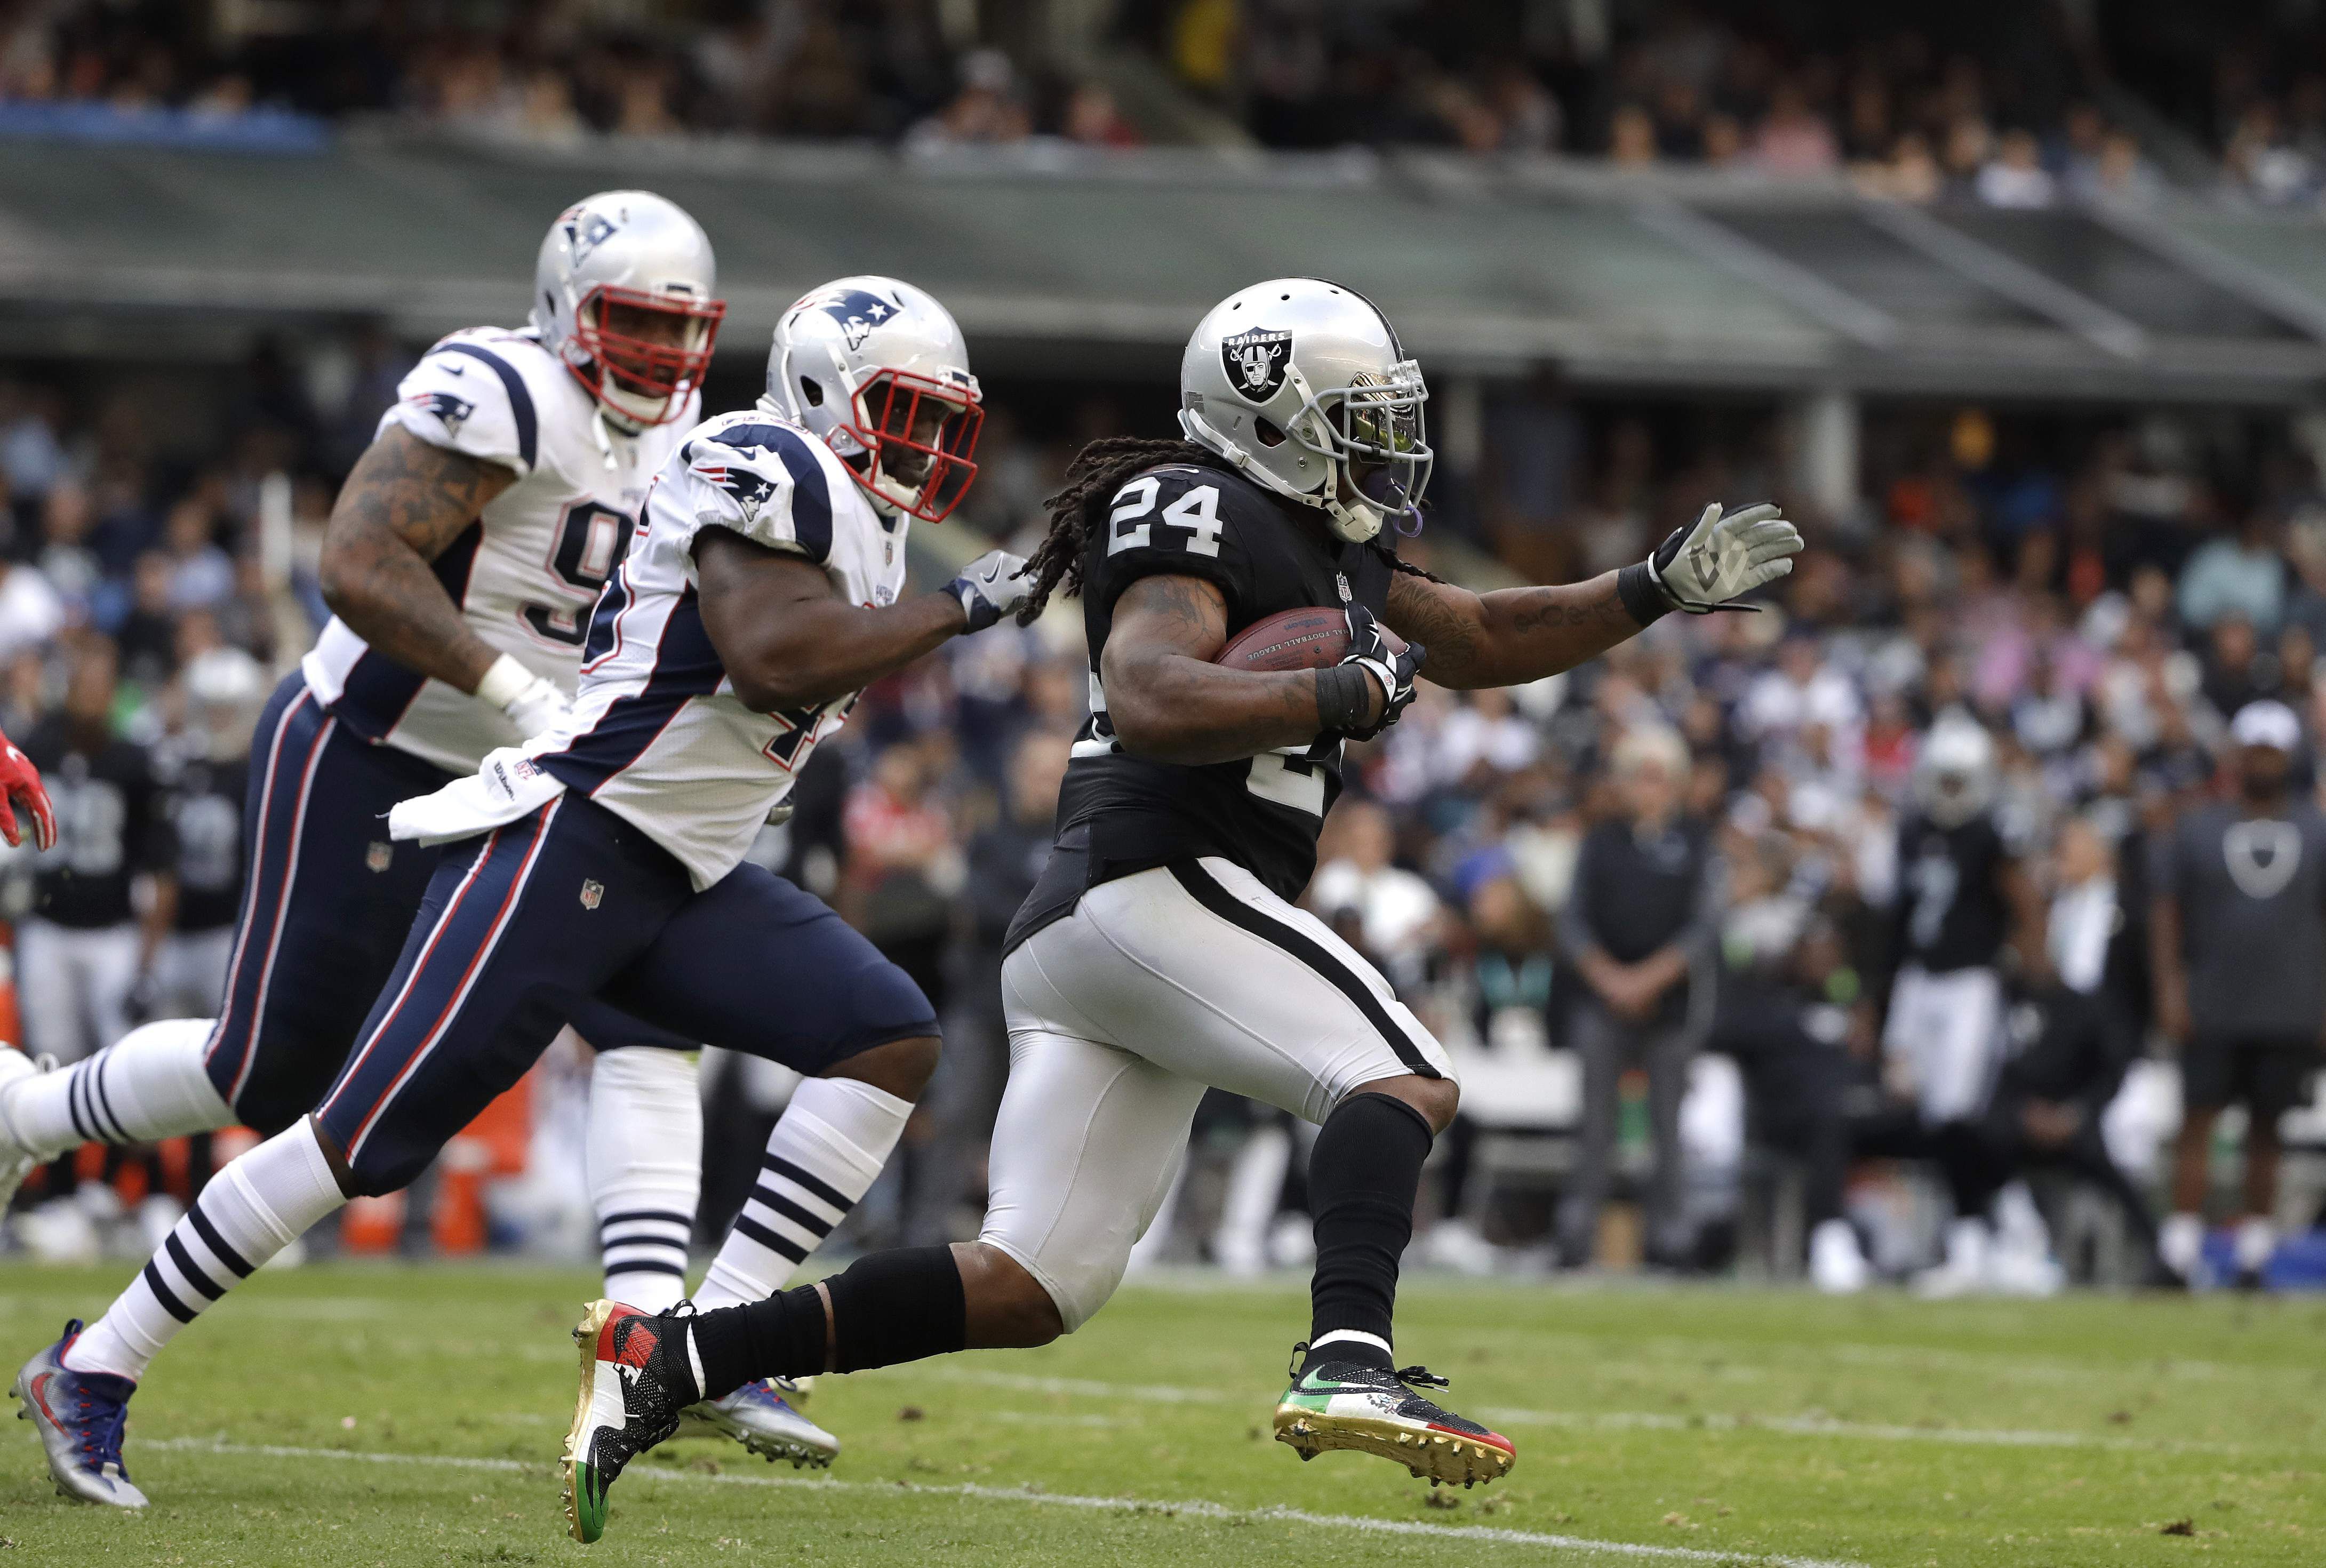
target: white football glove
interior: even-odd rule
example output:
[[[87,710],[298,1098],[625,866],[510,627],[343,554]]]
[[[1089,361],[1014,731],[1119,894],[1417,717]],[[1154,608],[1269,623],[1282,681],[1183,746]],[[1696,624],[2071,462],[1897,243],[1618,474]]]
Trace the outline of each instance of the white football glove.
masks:
[[[1805,543],[1797,528],[1781,516],[1778,506],[1762,503],[1723,515],[1720,503],[1709,504],[1693,526],[1674,531],[1646,562],[1650,578],[1672,608],[1695,615],[1723,609],[1754,609],[1757,607],[1729,602],[1789,573]]]
[[[528,738],[556,728],[571,714],[572,700],[553,681],[535,674],[509,654],[501,654],[476,688],[476,698],[505,714],[521,735]]]
[[[997,549],[979,557],[946,585],[944,590],[960,599],[967,617],[966,633],[981,632],[1017,611],[1032,593],[1036,580],[1026,572],[1027,558]]]

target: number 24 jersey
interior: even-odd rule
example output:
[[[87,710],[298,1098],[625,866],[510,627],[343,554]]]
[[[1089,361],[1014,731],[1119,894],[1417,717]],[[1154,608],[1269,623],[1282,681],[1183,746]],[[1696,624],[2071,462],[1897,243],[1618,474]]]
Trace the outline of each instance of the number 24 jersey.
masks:
[[[1116,740],[1107,710],[1100,664],[1119,597],[1136,580],[1156,574],[1197,577],[1216,585],[1226,601],[1228,636],[1285,609],[1358,602],[1381,614],[1392,569],[1382,551],[1335,538],[1318,511],[1275,496],[1237,473],[1208,466],[1173,464],[1150,469],[1121,487],[1096,519],[1085,549],[1083,602],[1089,663],[1091,716],[1075,744],[1058,805],[1059,833],[1087,829],[1090,882],[1095,884],[1179,858],[1217,854],[1243,867],[1280,896],[1296,899],[1314,871],[1317,832],[1340,788],[1341,744],[1335,738],[1211,765],[1185,765],[1131,756]]]

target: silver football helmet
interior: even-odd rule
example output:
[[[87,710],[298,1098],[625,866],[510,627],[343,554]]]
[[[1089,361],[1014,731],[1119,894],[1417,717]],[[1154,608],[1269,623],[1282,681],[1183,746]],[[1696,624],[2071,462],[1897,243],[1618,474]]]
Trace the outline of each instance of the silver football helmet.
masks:
[[[891,277],[864,274],[835,280],[807,293],[786,311],[775,329],[760,405],[815,432],[842,458],[878,506],[931,523],[941,521],[962,499],[978,469],[972,457],[982,422],[982,390],[971,373],[963,334],[947,311],[926,292]]]
[[[1182,358],[1180,424],[1189,440],[1218,453],[1266,488],[1324,511],[1335,534],[1355,543],[1372,539],[1385,524],[1414,520],[1432,468],[1422,408],[1428,393],[1417,362],[1405,356],[1394,329],[1379,308],[1349,287],[1320,279],[1293,278],[1252,284],[1220,302],[1198,323]]]
[[[1945,828],[1959,827],[1990,808],[1997,796],[1999,782],[1995,742],[1986,728],[1976,720],[1958,712],[1940,716],[1926,736],[1915,764],[1913,785],[1916,801],[1929,819]]]
[[[645,190],[618,190],[593,195],[568,209],[553,225],[539,251],[532,320],[536,334],[572,370],[614,424],[631,431],[681,417],[688,393],[702,385],[725,303],[716,297],[715,263],[711,244],[700,225],[675,203]],[[650,338],[651,315],[676,319]]]

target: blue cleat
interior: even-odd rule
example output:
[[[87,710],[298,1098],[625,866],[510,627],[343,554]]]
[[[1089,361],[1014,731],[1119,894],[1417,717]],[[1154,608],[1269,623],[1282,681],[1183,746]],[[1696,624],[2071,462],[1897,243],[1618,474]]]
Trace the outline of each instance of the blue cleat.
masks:
[[[121,1454],[127,1404],[137,1385],[134,1380],[113,1375],[74,1371],[64,1365],[64,1354],[84,1328],[78,1319],[69,1322],[60,1341],[28,1361],[17,1373],[11,1391],[22,1405],[18,1418],[32,1420],[42,1441],[49,1469],[60,1495],[82,1501],[125,1508],[144,1508],[149,1499],[128,1480]]]
[[[838,1439],[805,1417],[786,1396],[785,1379],[766,1379],[749,1382],[723,1398],[698,1403],[683,1413],[679,1435],[712,1434],[730,1439],[771,1462],[787,1459],[795,1469],[830,1467],[840,1449]]]

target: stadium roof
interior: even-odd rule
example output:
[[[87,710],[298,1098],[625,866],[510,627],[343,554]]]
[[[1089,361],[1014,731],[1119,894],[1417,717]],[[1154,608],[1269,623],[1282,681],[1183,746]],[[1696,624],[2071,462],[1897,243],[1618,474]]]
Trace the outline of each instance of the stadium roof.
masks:
[[[1644,176],[1564,162],[1500,165],[1436,154],[1295,156],[1190,149],[1103,155],[1050,144],[915,157],[855,145],[610,143],[572,153],[358,134],[304,154],[12,142],[0,164],[0,348],[20,352],[225,354],[258,326],[296,316],[377,314],[410,336],[523,316],[537,236],[562,205],[595,188],[648,184],[694,211],[716,242],[730,309],[730,353],[750,354],[788,301],[818,280],[850,272],[895,272],[935,289],[961,316],[984,366],[1021,372],[1168,371],[1191,322],[1219,295],[1270,273],[1332,274],[1379,299],[1431,367],[1512,375],[1553,361],[1583,382],[1768,390],[1823,386],[1959,396],[2304,402],[2326,384],[2326,225],[2205,209],[2135,213],[1923,209],[1862,199],[1839,182],[1782,183],[1695,172]]]

